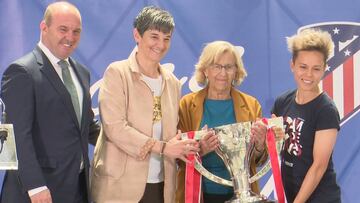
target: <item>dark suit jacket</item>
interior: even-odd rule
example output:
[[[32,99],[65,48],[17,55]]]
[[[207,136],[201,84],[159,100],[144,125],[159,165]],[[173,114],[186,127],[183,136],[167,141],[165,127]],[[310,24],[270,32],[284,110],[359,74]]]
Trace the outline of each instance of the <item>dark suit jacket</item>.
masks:
[[[6,110],[8,118],[8,122],[13,124],[16,142],[19,165],[19,171],[7,171],[4,179],[1,202],[6,203],[26,203],[30,201],[26,191],[46,185],[50,190],[54,203],[73,203],[75,196],[79,191],[79,172],[82,154],[84,159],[86,179],[88,188],[89,161],[88,156],[88,142],[95,144],[99,130],[97,123],[93,120],[94,116],[91,107],[91,98],[89,92],[89,83],[90,77],[89,73],[82,65],[71,59],[70,64],[74,69],[83,91],[83,105],[81,126],[79,126],[69,93],[50,62],[40,48],[36,47],[33,51],[12,63],[4,73],[1,83],[2,84],[1,95],[6,105]]]

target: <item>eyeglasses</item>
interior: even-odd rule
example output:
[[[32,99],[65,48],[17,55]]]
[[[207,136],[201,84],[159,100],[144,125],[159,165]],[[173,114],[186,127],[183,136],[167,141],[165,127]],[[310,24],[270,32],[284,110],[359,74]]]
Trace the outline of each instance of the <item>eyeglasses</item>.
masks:
[[[236,64],[229,64],[223,65],[215,63],[211,65],[210,66],[214,72],[218,73],[221,72],[222,68],[223,70],[223,67],[226,72],[227,73],[234,73],[236,69]]]

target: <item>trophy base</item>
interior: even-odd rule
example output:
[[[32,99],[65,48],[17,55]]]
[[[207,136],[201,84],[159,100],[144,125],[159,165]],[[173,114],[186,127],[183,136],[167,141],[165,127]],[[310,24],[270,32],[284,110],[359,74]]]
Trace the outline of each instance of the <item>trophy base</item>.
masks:
[[[258,195],[250,191],[249,191],[238,194],[235,194],[233,198],[227,201],[224,202],[227,203],[276,203],[279,201],[271,200],[268,199],[264,196]]]
[[[232,199],[224,202],[227,203],[276,203],[279,201],[271,200],[253,200],[249,199],[251,200],[237,199]]]

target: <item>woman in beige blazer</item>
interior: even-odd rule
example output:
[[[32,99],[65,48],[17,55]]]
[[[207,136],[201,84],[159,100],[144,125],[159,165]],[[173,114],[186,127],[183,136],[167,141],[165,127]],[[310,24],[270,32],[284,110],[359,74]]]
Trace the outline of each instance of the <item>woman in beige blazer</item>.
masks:
[[[111,63],[105,72],[99,95],[100,114],[102,122],[102,131],[95,147],[91,186],[92,197],[96,203],[163,203],[171,203],[175,201],[176,158],[186,161],[186,155],[195,153],[199,151],[199,145],[193,140],[180,140],[180,134],[176,135],[177,131],[178,111],[181,85],[177,78],[169,71],[162,67],[159,63],[168,51],[174,24],[173,18],[168,12],[156,7],[151,6],[143,9],[135,19],[133,33],[137,46],[127,60],[119,61]]]

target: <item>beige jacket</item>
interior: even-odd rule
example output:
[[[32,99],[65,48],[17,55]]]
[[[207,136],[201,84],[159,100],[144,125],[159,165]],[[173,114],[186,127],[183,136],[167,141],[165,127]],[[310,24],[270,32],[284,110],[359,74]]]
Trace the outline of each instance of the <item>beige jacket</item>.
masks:
[[[98,139],[95,149],[91,179],[91,192],[93,200],[97,203],[138,203],[144,192],[148,174],[149,164],[149,154],[153,125],[152,121],[153,115],[153,96],[151,90],[141,78],[138,65],[135,56],[136,51],[133,51],[127,60],[111,63],[105,72],[99,94],[99,98],[100,114],[102,122],[102,131]],[[162,130],[163,140],[169,140],[177,134],[178,111],[181,85],[177,78],[169,71],[160,66],[160,71],[163,79],[161,100],[162,118]],[[165,203],[173,203],[175,197],[176,165],[175,160],[164,157],[164,197]]]

